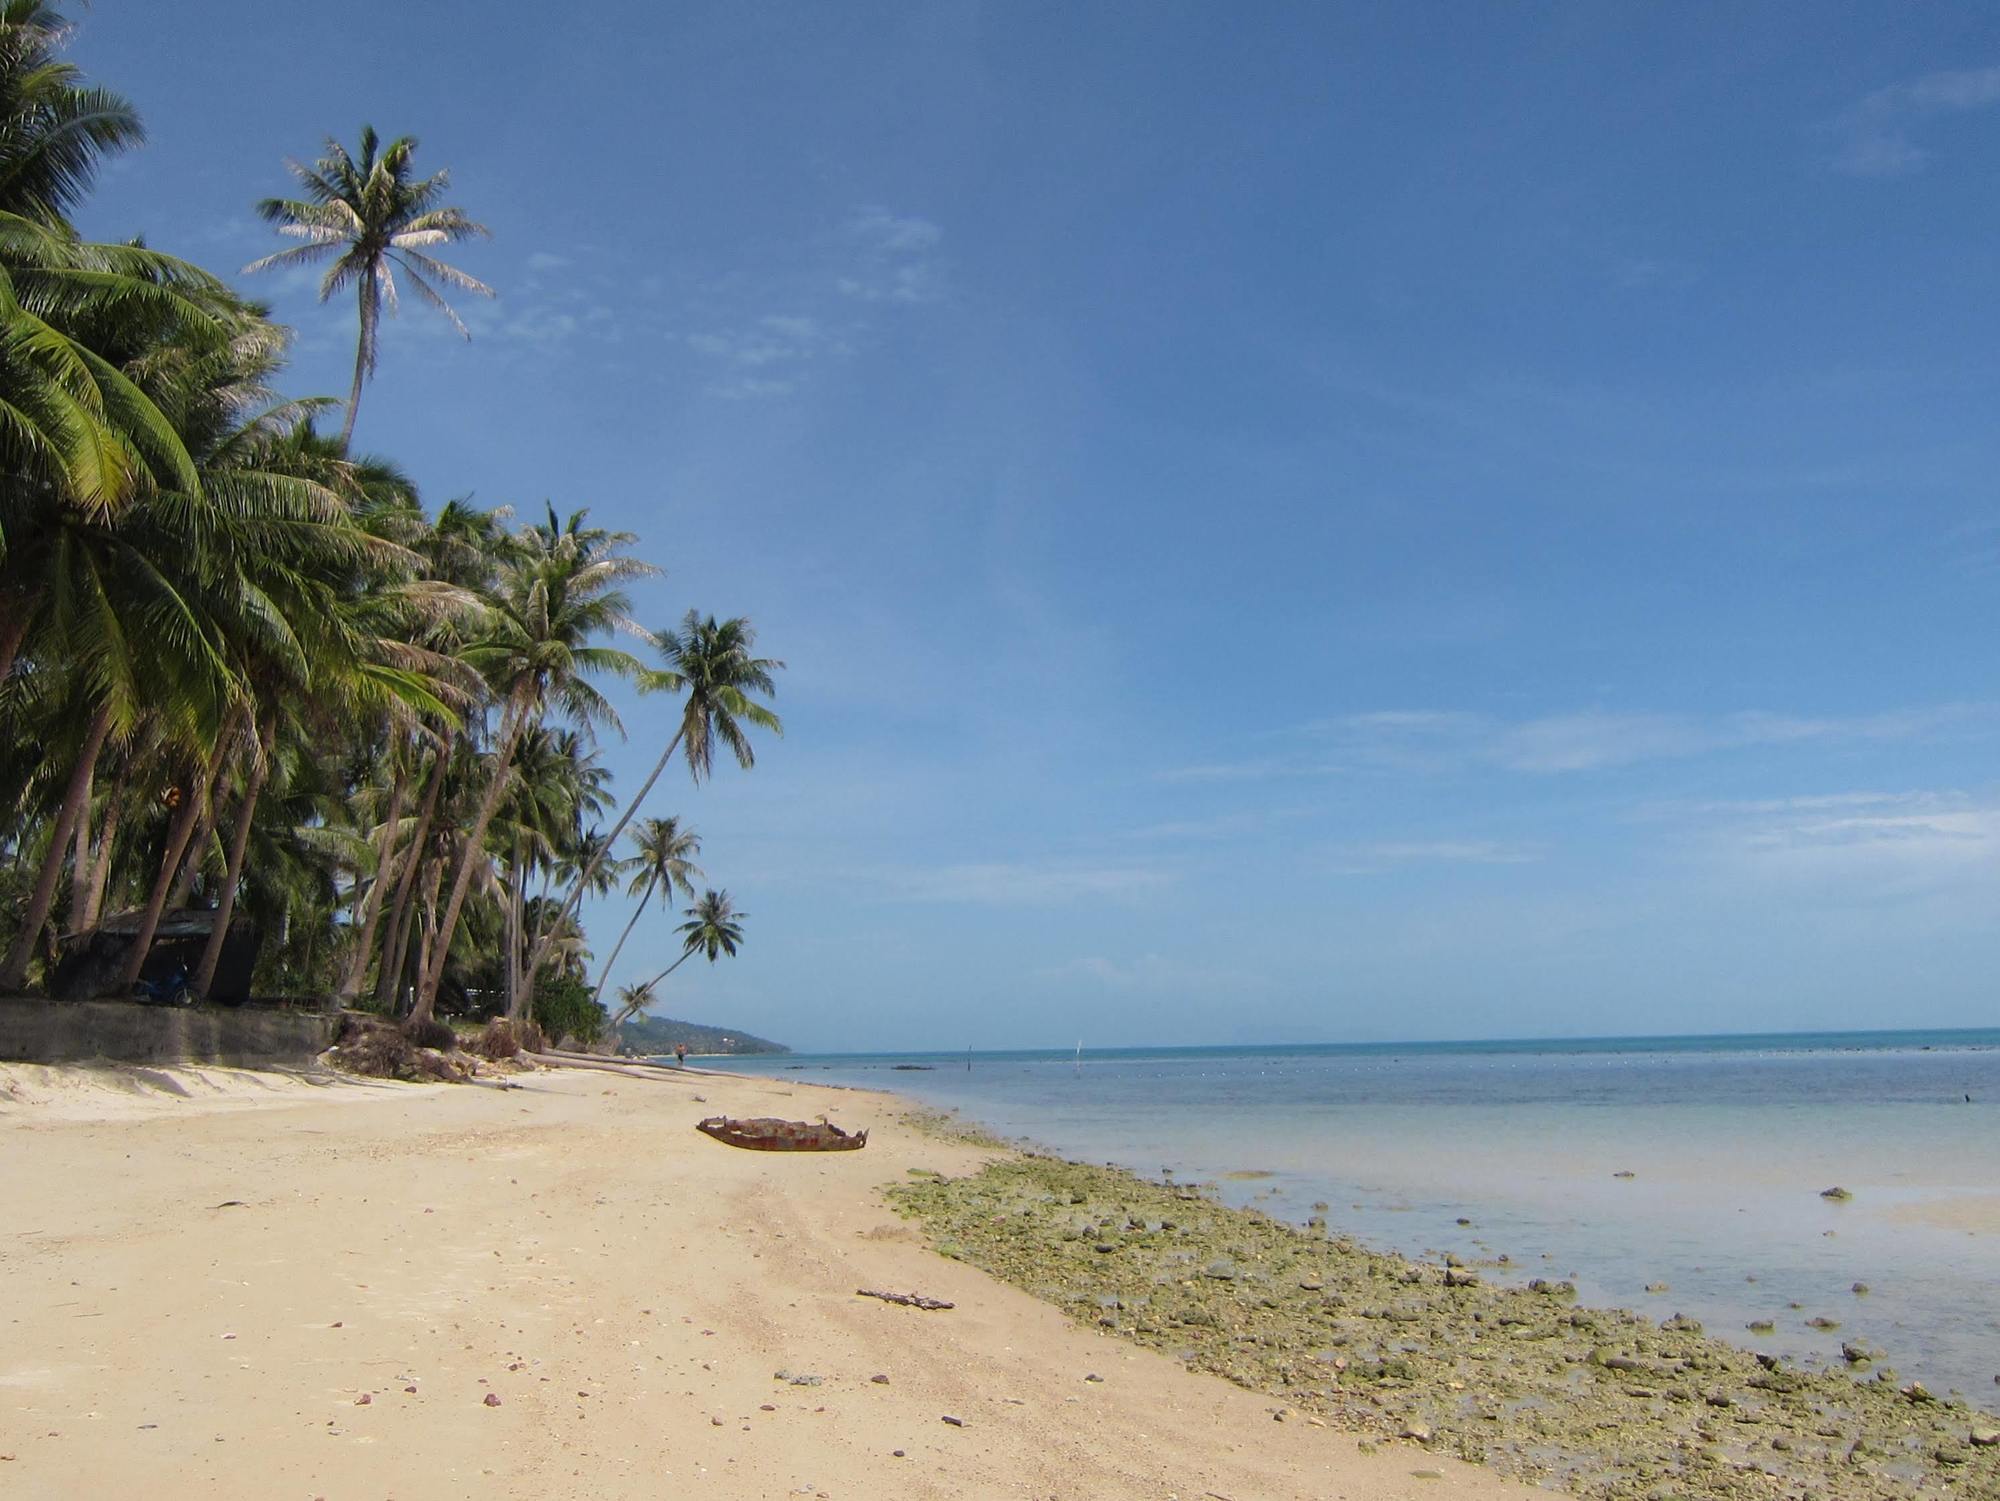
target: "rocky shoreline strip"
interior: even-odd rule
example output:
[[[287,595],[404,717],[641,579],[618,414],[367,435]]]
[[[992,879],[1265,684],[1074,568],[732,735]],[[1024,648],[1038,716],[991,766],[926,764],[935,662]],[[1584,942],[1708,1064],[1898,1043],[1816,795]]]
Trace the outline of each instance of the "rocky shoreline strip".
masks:
[[[1658,1324],[1634,1312],[1577,1307],[1569,1283],[1496,1284],[1476,1269],[1373,1252],[1316,1224],[1302,1229],[1192,1188],[1032,1153],[1007,1156],[966,1177],[921,1176],[887,1191],[896,1210],[921,1224],[933,1247],[1062,1307],[1074,1317],[1279,1399],[1274,1419],[1322,1422],[1486,1463],[1498,1471],[1604,1501],[1748,1501],[1790,1496],[1862,1501],[1920,1497],[2000,1497],[2000,1423],[1956,1397],[1940,1398],[1880,1367],[1863,1380],[1845,1371],[1808,1369],[1714,1339],[1679,1315]]]

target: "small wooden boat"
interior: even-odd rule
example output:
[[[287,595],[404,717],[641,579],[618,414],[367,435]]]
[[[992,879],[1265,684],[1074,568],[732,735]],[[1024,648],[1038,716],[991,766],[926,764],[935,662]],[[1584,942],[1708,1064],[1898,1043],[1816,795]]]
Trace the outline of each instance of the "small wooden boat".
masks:
[[[697,1129],[723,1143],[748,1150],[769,1151],[838,1151],[857,1150],[866,1144],[868,1131],[850,1133],[828,1122],[809,1123],[771,1118],[735,1119],[719,1116],[700,1120]]]

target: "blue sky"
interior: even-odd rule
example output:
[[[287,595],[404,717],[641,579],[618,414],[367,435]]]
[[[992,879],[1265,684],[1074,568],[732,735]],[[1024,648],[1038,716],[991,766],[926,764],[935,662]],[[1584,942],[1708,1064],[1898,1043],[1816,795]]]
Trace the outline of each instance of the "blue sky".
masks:
[[[1994,659],[2000,568],[2000,30],[1989,7],[1564,6],[636,4],[342,7],[102,1],[85,15],[75,58],[142,107],[153,144],[108,174],[84,223],[232,271],[276,246],[250,209],[328,134],[411,133],[494,239],[457,257],[503,295],[465,311],[473,343],[415,307],[388,329],[356,442],[404,462],[430,498],[569,507],[638,533],[667,578],[641,591],[642,617],[747,613],[779,658],[787,731],[752,772],[654,795],[706,836],[706,869],[751,915],[741,958],[676,974],[661,1009],[823,1048],[1287,1041],[1993,1023],[2000,958],[2000,690]],[[294,279],[249,284],[300,330],[292,389],[345,391],[353,316]],[[673,710],[634,706],[613,767],[648,764]],[[619,978],[661,967],[672,936],[643,924]]]

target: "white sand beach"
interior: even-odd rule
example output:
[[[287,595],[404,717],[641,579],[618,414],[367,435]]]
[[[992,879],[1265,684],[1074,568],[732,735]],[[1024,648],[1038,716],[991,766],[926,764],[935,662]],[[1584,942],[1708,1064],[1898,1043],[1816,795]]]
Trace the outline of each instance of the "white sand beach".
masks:
[[[0,1162],[8,1190],[0,1216],[0,1495],[32,1501],[85,1497],[446,1498],[1028,1497],[1355,1501],[1548,1495],[1399,1442],[1373,1452],[1264,1398],[1069,1322],[1052,1307],[922,1247],[877,1192],[913,1168],[964,1171],[983,1154],[918,1133],[892,1097],[692,1073],[659,1082],[570,1070],[525,1075],[518,1090],[322,1081],[221,1069],[124,1071],[0,1067]],[[690,1129],[712,1112],[832,1118],[875,1133],[861,1153],[797,1156],[735,1152]],[[916,1291],[957,1305],[930,1313],[856,1296],[858,1288]]]

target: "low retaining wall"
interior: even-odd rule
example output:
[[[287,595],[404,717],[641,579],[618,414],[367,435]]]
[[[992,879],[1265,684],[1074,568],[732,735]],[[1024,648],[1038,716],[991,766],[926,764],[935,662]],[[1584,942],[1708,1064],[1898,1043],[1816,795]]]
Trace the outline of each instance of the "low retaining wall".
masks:
[[[32,998],[0,998],[0,1060],[41,1063],[100,1061],[164,1064],[207,1063],[238,1066],[305,1065],[332,1043],[337,1016],[312,1011],[268,1008],[166,1007],[123,1001],[58,1002]]]

